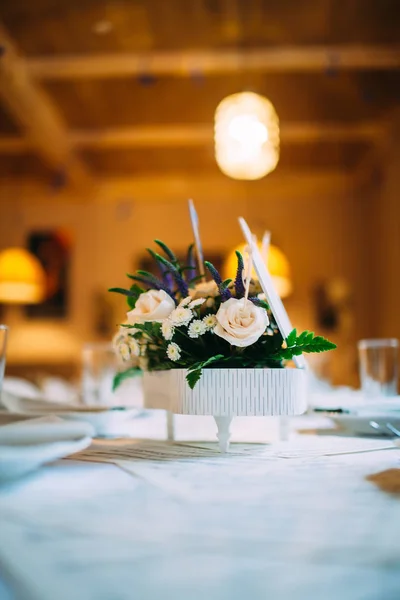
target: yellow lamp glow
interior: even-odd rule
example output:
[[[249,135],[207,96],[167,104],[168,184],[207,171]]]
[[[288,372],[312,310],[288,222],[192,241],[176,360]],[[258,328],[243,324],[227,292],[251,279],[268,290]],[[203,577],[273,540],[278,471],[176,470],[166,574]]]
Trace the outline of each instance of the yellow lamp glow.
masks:
[[[267,262],[268,269],[274,282],[275,288],[281,299],[289,296],[292,291],[292,286],[289,262],[283,252],[277,246],[270,245],[268,249]],[[223,265],[223,272],[224,278],[233,278],[237,268],[237,264],[236,249],[242,254],[246,262],[246,244],[241,244],[234,249],[229,255]],[[257,279],[257,274],[253,268],[252,275],[252,279]],[[261,254],[263,251],[262,244],[258,243]]]
[[[0,302],[12,304],[25,304],[38,303],[43,299],[45,288],[45,277],[43,269],[39,261],[25,249],[14,247],[0,252]]]
[[[217,163],[223,173],[235,179],[250,180],[260,179],[275,169],[279,159],[279,120],[276,112],[271,102],[262,96],[251,92],[244,92],[228,96],[218,105],[215,115],[215,155]]]

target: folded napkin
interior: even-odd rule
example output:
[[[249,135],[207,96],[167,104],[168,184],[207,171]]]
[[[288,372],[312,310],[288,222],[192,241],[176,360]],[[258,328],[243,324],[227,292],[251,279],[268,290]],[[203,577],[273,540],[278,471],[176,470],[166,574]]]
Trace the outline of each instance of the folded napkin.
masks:
[[[56,460],[82,450],[89,446],[94,433],[93,425],[83,422],[68,422],[54,416],[29,420],[0,426],[0,482],[16,478],[31,472],[48,462]]]
[[[90,423],[79,421],[65,421],[55,416],[49,416],[35,419],[31,419],[5,425],[0,427],[0,446],[23,446],[39,444],[45,444],[62,441],[75,441],[87,437],[92,437],[94,433],[94,428]]]
[[[0,402],[0,407],[5,405],[3,399],[8,397],[10,395],[14,397],[19,396],[26,398],[36,398],[40,397],[40,389],[29,381],[20,378],[14,377],[4,377],[1,387]]]

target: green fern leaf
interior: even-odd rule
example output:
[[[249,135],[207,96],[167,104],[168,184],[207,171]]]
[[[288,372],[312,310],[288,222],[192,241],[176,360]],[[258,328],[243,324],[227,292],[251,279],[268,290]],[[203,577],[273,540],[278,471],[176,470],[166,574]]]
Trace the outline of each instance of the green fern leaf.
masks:
[[[202,374],[202,370],[201,369],[198,369],[191,371],[186,375],[186,379],[190,389],[194,389],[194,388],[196,384],[200,379]]]
[[[305,341],[305,340],[310,332],[307,330],[305,330],[299,335],[297,339],[297,343],[298,345],[302,345]]]
[[[287,337],[286,340],[287,346],[290,347],[294,346],[296,344],[297,332],[296,328],[294,329],[293,329]]]

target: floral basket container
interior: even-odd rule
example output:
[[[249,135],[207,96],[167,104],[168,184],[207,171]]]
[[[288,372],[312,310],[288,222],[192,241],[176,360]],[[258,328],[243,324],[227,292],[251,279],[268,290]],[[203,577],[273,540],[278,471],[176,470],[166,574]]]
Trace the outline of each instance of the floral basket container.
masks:
[[[169,385],[172,392],[168,400],[170,409],[176,414],[197,415],[228,416],[281,416],[298,415],[304,413],[307,408],[307,396],[306,392],[307,376],[306,371],[297,369],[206,369],[197,385],[192,390],[187,383],[185,370],[178,369],[170,371]]]
[[[292,360],[297,367],[304,366],[303,352],[321,352],[335,348],[335,344],[309,331],[298,332],[291,328],[289,319],[279,299],[263,285],[251,278],[253,252],[251,235],[249,235],[249,258],[246,265],[243,256],[237,251],[237,269],[233,279],[223,280],[215,267],[205,260],[204,265],[213,279],[206,281],[203,267],[196,270],[192,245],[188,251],[186,264],[181,264],[168,246],[159,240],[154,240],[164,255],[148,250],[159,269],[159,276],[142,270],[127,276],[135,282],[129,289],[114,288],[110,290],[126,296],[130,310],[114,341],[116,351],[126,366],[123,377],[144,370],[145,405],[149,408],[160,408],[180,414],[197,415],[213,415],[216,420],[221,451],[226,451],[229,443],[231,419],[236,416],[298,415],[306,410],[306,371],[302,368],[288,368]],[[255,265],[257,273],[262,271],[261,256],[255,255]]]

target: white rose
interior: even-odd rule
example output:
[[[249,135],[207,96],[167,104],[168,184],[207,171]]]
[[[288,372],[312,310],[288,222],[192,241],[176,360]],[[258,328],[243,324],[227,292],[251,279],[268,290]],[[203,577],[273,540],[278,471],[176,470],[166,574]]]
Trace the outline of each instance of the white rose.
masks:
[[[216,316],[217,324],[213,332],[227,341],[233,346],[246,347],[256,342],[265,331],[269,323],[269,319],[266,310],[260,307],[255,306],[252,302],[244,299],[232,298],[221,304]]]
[[[148,321],[156,321],[160,322],[167,318],[175,308],[175,301],[163,290],[149,290],[139,296],[134,309],[127,313],[127,317],[130,324],[141,323]]]
[[[215,297],[219,295],[218,285],[213,280],[199,283],[193,288],[189,289],[189,294],[193,300],[200,298]]]

